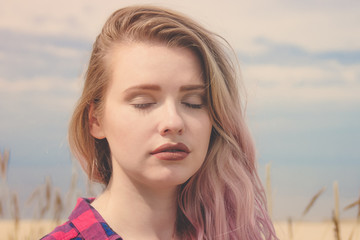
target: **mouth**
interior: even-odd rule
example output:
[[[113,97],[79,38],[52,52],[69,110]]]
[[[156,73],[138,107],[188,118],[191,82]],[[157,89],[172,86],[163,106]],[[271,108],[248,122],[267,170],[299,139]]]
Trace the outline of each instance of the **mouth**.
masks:
[[[181,160],[187,157],[190,152],[189,148],[184,144],[182,143],[170,144],[172,143],[167,143],[160,146],[151,152],[150,154],[156,157],[161,160]]]

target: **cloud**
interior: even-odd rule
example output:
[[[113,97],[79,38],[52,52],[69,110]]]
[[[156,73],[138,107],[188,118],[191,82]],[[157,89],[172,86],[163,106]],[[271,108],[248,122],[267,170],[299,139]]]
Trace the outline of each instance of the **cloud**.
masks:
[[[324,62],[324,63],[312,66],[285,66],[268,64],[254,65],[243,65],[242,71],[249,94],[249,102],[265,106],[269,104],[283,104],[300,105],[306,103],[329,103],[338,102],[351,104],[355,103],[360,104],[360,98],[359,94],[360,86],[359,78],[360,76],[360,64],[357,65],[345,66],[332,62]]]
[[[76,79],[72,79],[72,82],[68,79],[56,78],[50,78],[41,77],[37,78],[18,80],[11,80],[11,81],[0,78],[0,93],[5,94],[12,94],[16,95],[18,94],[22,94],[26,92],[37,92],[35,93],[44,92],[74,92],[78,93],[80,89],[80,82]]]
[[[278,43],[268,39],[260,38],[254,41],[262,50],[252,54],[246,53],[239,51],[238,54],[241,66],[243,78],[246,84],[250,97],[250,101],[262,106],[276,103],[297,105],[311,103],[338,102],[352,104],[355,102],[360,104],[360,96],[358,93],[360,90],[360,51],[345,51],[341,50],[321,51],[311,51],[294,44],[288,44]]]
[[[320,63],[326,61],[334,61],[340,63],[338,64],[347,65],[360,64],[360,49],[346,50],[340,50],[336,49],[328,50],[320,50],[316,51],[312,50],[308,50],[298,45],[292,44],[282,43],[278,43],[266,38],[256,38],[253,42],[254,45],[258,45],[258,49],[262,50],[254,53],[250,53],[247,51],[244,52],[240,50],[238,52],[239,57],[242,62],[249,64],[275,64],[284,66],[293,65],[312,65]]]
[[[360,49],[360,34],[356,22],[360,22],[360,17],[359,13],[360,5],[357,1],[346,1],[346,5],[342,0],[325,1],[320,0],[303,2],[278,0],[272,1],[238,1],[234,0],[216,1],[210,1],[200,0],[195,2],[189,0],[165,1],[167,0],[151,1],[139,0],[109,1],[105,4],[97,1],[72,1],[66,0],[59,2],[51,2],[44,0],[36,0],[29,2],[17,0],[3,2],[0,17],[0,27],[45,34],[72,36],[88,39],[94,39],[99,32],[103,23],[110,14],[117,9],[128,5],[149,3],[161,5],[173,8],[191,16],[205,25],[212,30],[226,37],[236,49],[244,51],[254,51],[252,40],[258,37],[263,37],[280,42],[293,43],[304,48],[312,50],[330,50],[334,48],[345,50]]]
[[[91,47],[91,43],[80,39],[60,36],[42,35],[26,32],[20,32],[9,30],[0,29],[0,76],[7,79],[28,78],[32,78],[42,76],[51,76],[72,78],[81,74],[86,63]]]

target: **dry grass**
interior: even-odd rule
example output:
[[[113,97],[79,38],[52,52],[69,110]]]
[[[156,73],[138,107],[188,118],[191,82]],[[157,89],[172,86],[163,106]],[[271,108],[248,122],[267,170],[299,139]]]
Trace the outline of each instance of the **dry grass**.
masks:
[[[7,240],[14,239],[20,239],[37,240],[44,236],[44,235],[52,230],[57,224],[56,222],[49,220],[22,220],[20,221],[17,229],[16,229],[12,220],[1,220],[0,225],[1,239],[9,239]]]
[[[333,186],[334,190],[334,201],[335,205],[334,207],[333,216],[332,221],[333,219],[334,229],[335,239],[337,240],[341,240],[340,227],[339,204],[339,196],[338,183],[336,182],[335,181]]]
[[[313,222],[305,221],[295,221],[292,223],[293,229],[293,233],[292,238],[288,228],[288,222],[284,221],[282,222],[275,222],[275,229],[278,235],[279,239],[284,240],[332,240],[336,239],[334,235],[333,225],[332,221]],[[346,240],[360,240],[360,224],[356,224],[356,220],[347,221],[343,219],[340,223],[341,233],[340,238]],[[356,228],[353,227],[356,226]]]
[[[289,240],[293,240],[294,236],[293,223],[293,221],[291,217],[289,217],[287,222],[288,228],[288,232],[287,237],[288,235]]]
[[[344,208],[345,211],[355,207],[356,207],[357,205],[358,209],[357,217],[352,230],[349,237],[349,240],[356,239],[360,239],[360,237],[358,238],[356,238],[357,229],[360,225],[360,194],[359,196],[359,200],[356,201],[348,205]]]
[[[317,200],[322,194],[323,193],[325,192],[326,188],[327,187],[324,187],[316,193],[311,199],[309,203],[306,207],[304,211],[303,212],[302,216],[304,217],[310,210],[313,206],[314,204]]]
[[[0,172],[2,180],[5,181],[7,176],[8,163],[9,161],[10,155],[10,151],[6,150],[3,153],[3,155],[0,151]]]
[[[73,207],[75,203],[78,191],[77,182],[78,176],[77,171],[74,170],[68,192],[63,196],[58,188],[53,185],[50,177],[47,177],[44,184],[35,188],[27,200],[25,204],[27,208],[33,209],[33,213],[32,220],[21,220],[21,210],[19,205],[18,194],[9,190],[7,183],[8,164],[10,153],[8,150],[3,153],[0,152],[0,163],[1,185],[2,187],[0,193],[0,217],[4,219],[0,221],[0,225],[1,239],[17,240],[20,239],[38,239],[51,231],[54,227],[58,225],[65,219],[64,212],[68,212],[72,209],[68,209],[64,206]],[[66,199],[66,206],[64,203],[64,199]]]
[[[288,222],[284,221],[285,222],[275,222],[275,228],[278,235],[279,239],[284,240],[331,240],[335,239],[333,232],[333,224],[331,221],[315,222],[309,222],[295,221],[292,223],[294,234],[292,238],[289,238],[290,235],[288,227]],[[22,220],[19,222],[18,239],[27,239],[32,240],[39,239],[54,228],[58,224],[54,221],[50,220]],[[347,240],[351,239],[356,240],[360,239],[360,226],[358,223],[354,232],[355,220],[351,221],[342,220],[340,224],[342,229],[341,238]],[[1,239],[12,239],[5,236],[10,236],[14,230],[14,223],[10,220],[0,221],[0,228],[1,236],[6,238],[0,238]],[[349,238],[353,231],[354,231],[352,238]]]
[[[78,177],[77,171],[73,169],[72,179],[67,193],[63,196],[59,190],[52,183],[49,177],[45,179],[45,183],[34,190],[27,200],[26,205],[34,210],[32,220],[21,220],[21,209],[19,205],[18,194],[13,192],[8,188],[7,181],[8,165],[10,152],[5,150],[2,154],[0,151],[0,172],[1,176],[0,181],[1,185],[0,198],[0,220],[0,225],[1,239],[15,240],[22,239],[39,239],[58,225],[66,218],[63,214],[69,210],[64,206],[74,206],[76,198],[84,194],[80,192],[77,185]],[[346,206],[343,211],[348,211],[358,207],[356,220],[350,221],[341,220],[339,205],[339,187],[336,181],[333,188],[334,194],[334,202],[333,217],[332,221],[316,222],[310,222],[298,221],[294,221],[290,216],[286,222],[275,222],[275,226],[279,239],[284,240],[319,240],[326,239],[360,240],[360,199]],[[268,199],[268,210],[272,215],[272,203],[271,164],[266,165],[266,192]],[[326,189],[322,187],[310,200],[303,211],[302,218],[314,208],[315,204],[320,198]],[[88,182],[87,187],[88,192],[95,192],[92,185]]]

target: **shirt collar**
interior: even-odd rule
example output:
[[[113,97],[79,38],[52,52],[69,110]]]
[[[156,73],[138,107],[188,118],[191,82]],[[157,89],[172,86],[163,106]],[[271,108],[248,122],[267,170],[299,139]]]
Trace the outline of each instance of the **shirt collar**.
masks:
[[[80,233],[85,239],[110,240],[123,240],[119,235],[115,233],[105,221],[96,209],[91,206],[91,204],[95,198],[79,198],[75,208],[71,214],[69,219]]]

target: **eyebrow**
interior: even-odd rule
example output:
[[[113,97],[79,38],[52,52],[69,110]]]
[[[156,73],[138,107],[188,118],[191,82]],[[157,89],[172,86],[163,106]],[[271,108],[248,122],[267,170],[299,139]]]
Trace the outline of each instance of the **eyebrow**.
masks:
[[[205,85],[201,84],[197,85],[187,85],[180,87],[180,91],[182,92],[186,91],[199,90],[205,90]]]
[[[147,90],[160,91],[161,89],[161,87],[157,85],[149,84],[141,84],[143,85],[139,85],[131,87],[125,90],[124,92],[129,92],[139,90]]]
[[[123,92],[129,92],[139,90],[147,90],[160,91],[161,89],[162,88],[158,85],[150,84],[143,84],[135,86],[134,86],[127,89]],[[205,89],[205,85],[203,84],[199,84],[197,85],[188,85],[182,86],[180,87],[180,91],[183,92],[195,90],[203,90]]]

